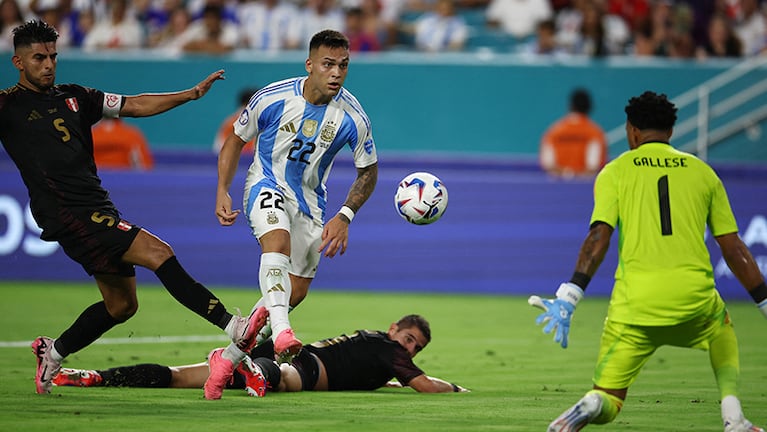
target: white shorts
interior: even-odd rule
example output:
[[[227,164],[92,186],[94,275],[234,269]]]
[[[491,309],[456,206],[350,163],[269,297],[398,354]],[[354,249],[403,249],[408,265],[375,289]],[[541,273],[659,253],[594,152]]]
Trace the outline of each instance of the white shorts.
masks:
[[[247,220],[253,234],[257,239],[269,232],[276,229],[283,229],[289,232],[291,243],[291,275],[314,279],[320,258],[319,248],[321,241],[323,226],[318,224],[309,216],[299,211],[296,201],[287,197],[276,188],[262,183],[258,183],[245,191],[243,203]]]

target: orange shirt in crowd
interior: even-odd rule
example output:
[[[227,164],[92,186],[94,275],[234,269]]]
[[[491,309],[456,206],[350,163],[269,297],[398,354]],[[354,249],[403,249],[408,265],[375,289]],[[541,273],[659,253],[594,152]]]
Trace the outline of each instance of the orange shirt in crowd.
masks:
[[[219,153],[227,137],[232,134],[234,129],[233,126],[234,122],[238,119],[242,112],[241,110],[232,114],[223,121],[219,128],[214,141],[214,150],[217,155]],[[246,152],[253,155],[254,149],[255,138],[244,145],[243,152],[244,154]]]
[[[541,141],[540,158],[541,167],[546,171],[552,174],[565,176],[594,175],[607,163],[607,143],[605,134],[601,127],[591,120],[587,115],[575,112],[571,112],[551,126],[545,133]]]
[[[144,170],[153,169],[154,161],[144,134],[137,127],[126,123],[119,119],[111,119],[105,118],[98,122],[92,129],[94,148],[94,155],[97,167],[101,169],[135,169]]]

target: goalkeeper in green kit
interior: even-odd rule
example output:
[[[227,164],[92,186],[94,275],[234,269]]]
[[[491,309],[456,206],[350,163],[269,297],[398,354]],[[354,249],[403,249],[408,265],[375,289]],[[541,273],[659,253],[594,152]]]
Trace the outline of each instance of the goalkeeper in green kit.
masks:
[[[566,347],[571,317],[589,282],[606,255],[613,230],[619,229],[619,261],[593,379],[593,389],[549,425],[548,432],[579,431],[589,423],[605,424],[614,420],[622,408],[628,389],[652,354],[661,346],[667,345],[707,350],[720,393],[724,432],[765,432],[745,419],[738,397],[739,359],[737,339],[727,309],[715,286],[711,262],[704,239],[707,226],[721,249],[722,255],[733,273],[754,299],[762,313],[767,317],[767,286],[753,257],[741,239],[723,184],[711,167],[693,155],[676,150],[669,143],[676,117],[676,107],[663,95],[648,91],[630,99],[626,109],[626,133],[630,149],[605,166],[594,182],[594,205],[589,232],[581,247],[573,276],[569,282],[561,284],[553,300],[530,296],[529,303],[545,310],[535,321],[544,325],[544,333],[555,332],[555,341]]]

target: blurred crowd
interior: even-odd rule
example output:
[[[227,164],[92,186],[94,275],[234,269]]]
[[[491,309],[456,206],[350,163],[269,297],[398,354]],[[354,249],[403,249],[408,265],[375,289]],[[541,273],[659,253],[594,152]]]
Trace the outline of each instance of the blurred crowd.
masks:
[[[485,47],[500,52],[513,52],[545,56],[584,56],[597,57],[621,55],[681,58],[746,57],[759,55],[767,50],[767,26],[765,22],[765,5],[759,0],[0,0],[0,52],[12,50],[12,28],[29,19],[40,18],[54,25],[60,33],[59,49],[70,47],[88,51],[130,49],[153,49],[172,55],[190,53],[223,54],[239,49],[265,51],[304,50],[312,34],[324,28],[338,29],[349,36],[352,51],[413,50],[434,52],[447,51],[469,51]]]

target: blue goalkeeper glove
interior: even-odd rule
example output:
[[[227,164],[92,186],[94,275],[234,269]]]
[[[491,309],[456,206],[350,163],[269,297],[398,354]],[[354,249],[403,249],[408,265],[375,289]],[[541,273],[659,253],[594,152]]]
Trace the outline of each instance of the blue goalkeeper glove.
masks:
[[[542,299],[537,296],[531,296],[528,300],[529,304],[540,308],[545,311],[536,318],[536,325],[546,323],[543,332],[548,334],[555,330],[554,341],[561,344],[562,348],[567,348],[568,344],[568,339],[571,317],[575,310],[577,304],[583,297],[583,290],[575,284],[569,282],[561,284],[556,293],[556,299]]]

